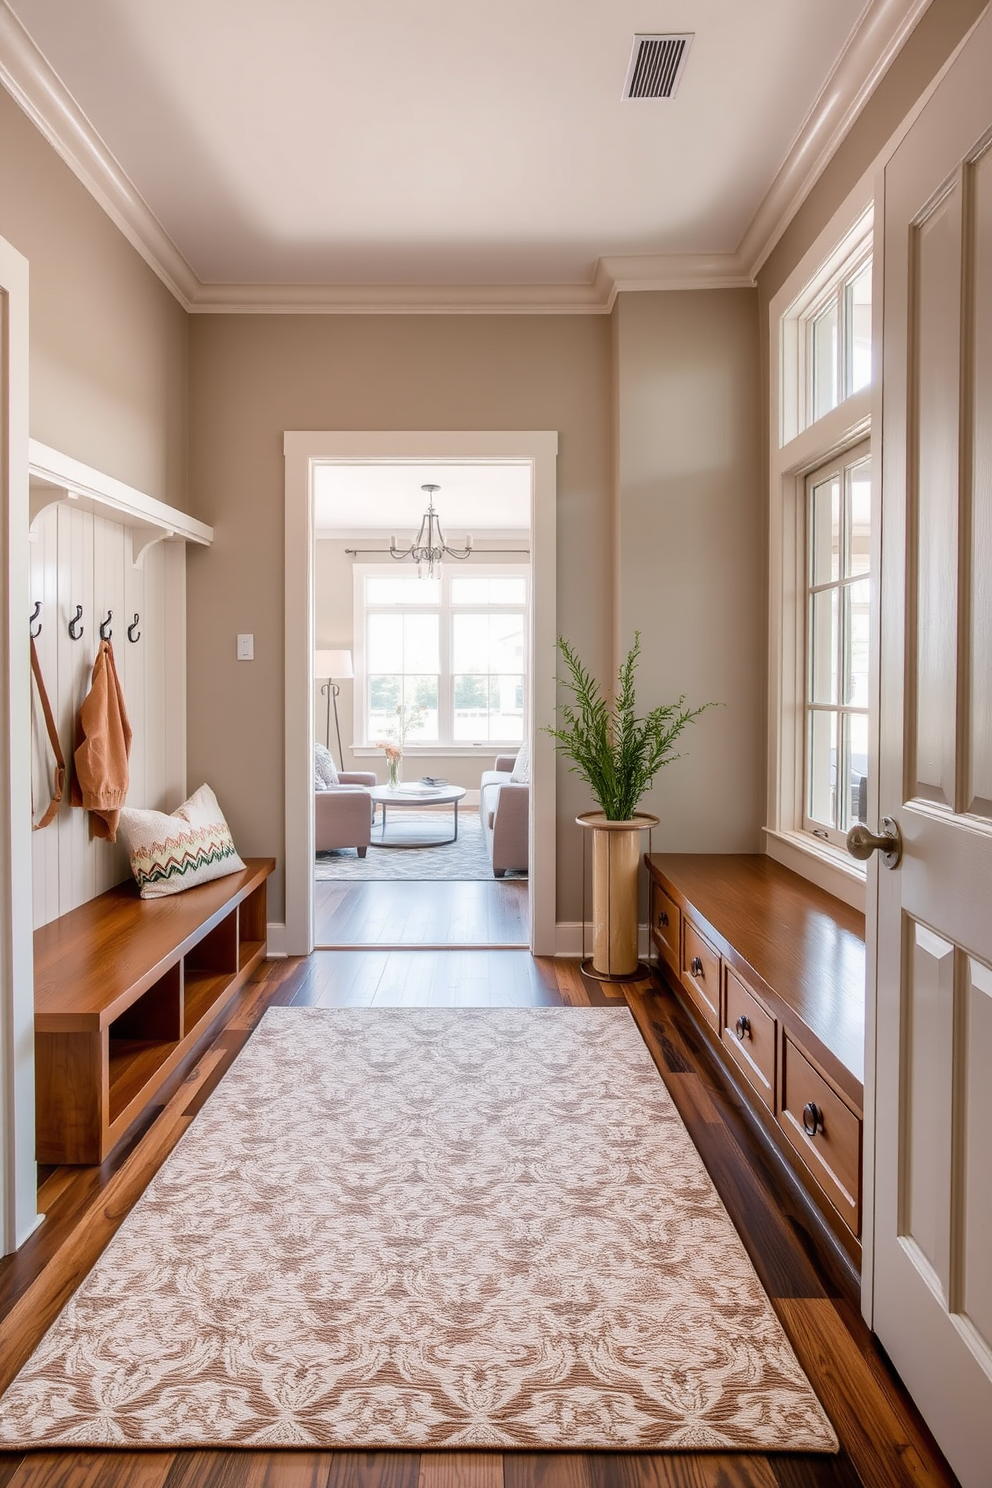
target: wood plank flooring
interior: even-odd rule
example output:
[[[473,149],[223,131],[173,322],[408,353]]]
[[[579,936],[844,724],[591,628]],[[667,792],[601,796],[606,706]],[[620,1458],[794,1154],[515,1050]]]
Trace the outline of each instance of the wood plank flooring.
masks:
[[[315,886],[315,940],[318,948],[362,946],[431,946],[526,947],[529,942],[529,905],[527,880],[491,880],[479,881],[400,881],[318,882]]]
[[[27,1488],[859,1488],[953,1488],[954,1479],[870,1333],[798,1190],[771,1154],[756,1140],[688,1016],[668,992],[647,981],[626,987],[627,1001],[666,1084],[709,1169],[781,1319],[841,1438],[840,1455],[687,1454],[215,1452],[43,1452],[0,1455],[0,1487]],[[579,973],[577,963],[536,960],[518,951],[323,951],[305,959],[265,963],[239,996],[232,1019],[186,1078],[163,1093],[164,1105],[99,1169],[46,1169],[38,1193],[46,1221],[17,1255],[0,1261],[0,1389],[9,1381],[205,1101],[268,1005],[542,1005],[617,1002]]]

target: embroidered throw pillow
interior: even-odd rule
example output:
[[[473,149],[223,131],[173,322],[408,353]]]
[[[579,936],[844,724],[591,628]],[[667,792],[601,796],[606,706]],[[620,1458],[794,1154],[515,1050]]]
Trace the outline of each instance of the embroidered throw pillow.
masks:
[[[339,784],[339,774],[332,756],[325,746],[315,743],[314,752],[315,789],[319,791],[328,789]]]
[[[529,744],[525,743],[520,749],[517,754],[510,777],[511,782],[530,784],[530,751]]]
[[[155,811],[121,808],[118,828],[129,851],[131,867],[142,898],[164,897],[243,869],[245,865],[236,852],[228,825],[211,788],[205,784],[171,815]]]

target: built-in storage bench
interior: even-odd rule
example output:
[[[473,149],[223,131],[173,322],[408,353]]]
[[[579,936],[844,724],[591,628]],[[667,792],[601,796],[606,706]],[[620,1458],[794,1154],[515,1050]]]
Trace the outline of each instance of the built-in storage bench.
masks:
[[[34,932],[37,1159],[42,1163],[93,1164],[101,1163],[266,955],[266,880],[275,867],[273,859],[248,859],[245,870],[163,899],[141,900],[134,882],[122,883]]]
[[[691,1009],[746,1096],[751,1113],[785,1155],[824,1218],[852,1260],[860,1267],[865,985],[864,916],[764,855],[654,855],[648,856],[651,928],[660,972]]]

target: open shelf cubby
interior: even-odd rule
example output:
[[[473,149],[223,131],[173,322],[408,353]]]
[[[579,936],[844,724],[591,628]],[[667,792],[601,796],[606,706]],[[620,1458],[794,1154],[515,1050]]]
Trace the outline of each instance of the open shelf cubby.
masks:
[[[35,1021],[38,1160],[47,1163],[101,1163],[132,1124],[146,1110],[169,1076],[193,1055],[200,1038],[226,1013],[236,994],[266,953],[266,881],[275,866],[272,859],[250,859],[243,870],[165,899],[141,901],[133,882],[122,884],[35,932]]]

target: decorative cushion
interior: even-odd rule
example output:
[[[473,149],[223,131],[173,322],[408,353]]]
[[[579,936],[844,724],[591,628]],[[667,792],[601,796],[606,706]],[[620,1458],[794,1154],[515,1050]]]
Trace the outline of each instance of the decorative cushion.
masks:
[[[325,746],[315,743],[314,754],[315,790],[325,790],[339,784],[339,774],[332,756]]]
[[[515,783],[530,784],[530,750],[529,743],[524,743],[517,754],[510,776],[510,781]]]
[[[143,898],[164,897],[243,869],[245,865],[235,850],[230,831],[213,791],[205,783],[171,815],[155,811],[121,808],[118,828],[129,850],[131,867]]]

